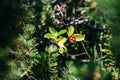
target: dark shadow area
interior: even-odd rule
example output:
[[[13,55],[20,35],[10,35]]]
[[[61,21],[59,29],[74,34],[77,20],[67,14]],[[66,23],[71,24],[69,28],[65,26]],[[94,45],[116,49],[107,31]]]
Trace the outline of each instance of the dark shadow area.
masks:
[[[20,5],[19,1],[15,0],[1,0],[0,3],[0,48],[4,48],[9,45],[11,45],[11,40],[16,37],[17,37],[17,36],[20,31],[19,27],[17,26],[18,20],[17,19],[17,15],[21,14],[20,13],[20,10],[19,5]]]
[[[18,21],[17,15],[20,15],[20,10],[19,5],[20,5],[19,1],[15,0],[0,0],[0,80],[5,80],[3,79],[5,75],[5,74],[9,72],[9,67],[7,63],[7,62],[11,60],[8,58],[12,58],[11,57],[7,55],[7,49],[5,48],[13,48],[11,47],[15,48],[16,47],[12,44],[12,40],[18,36],[18,35],[21,31],[20,27],[18,25],[17,27]]]

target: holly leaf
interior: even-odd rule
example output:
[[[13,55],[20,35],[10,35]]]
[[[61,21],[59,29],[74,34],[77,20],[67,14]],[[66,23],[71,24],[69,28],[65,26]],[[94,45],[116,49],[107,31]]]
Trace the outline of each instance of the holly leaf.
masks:
[[[85,39],[85,35],[79,34],[75,34],[76,38],[76,41],[83,41]]]
[[[67,35],[70,37],[74,32],[74,27],[73,26],[69,26],[67,29]]]
[[[58,33],[58,36],[63,34],[67,32],[66,31],[64,28],[62,31],[61,29]]]

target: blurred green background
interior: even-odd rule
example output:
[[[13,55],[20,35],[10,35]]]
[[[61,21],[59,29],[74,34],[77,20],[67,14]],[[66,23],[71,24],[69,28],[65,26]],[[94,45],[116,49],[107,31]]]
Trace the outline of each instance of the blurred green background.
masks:
[[[108,25],[110,26],[108,26],[110,30],[111,36],[110,43],[111,45],[110,46],[113,53],[117,62],[117,67],[120,67],[120,0],[97,0],[98,7],[99,7],[103,10],[106,15],[108,19]]]
[[[110,24],[111,30],[110,28],[112,36],[111,41],[111,48],[116,57],[117,62],[117,66],[120,67],[120,0],[115,1],[116,0],[112,0],[115,2],[114,3],[110,3],[112,6],[113,4],[113,13],[115,13],[111,16],[110,21],[111,19],[111,26]]]

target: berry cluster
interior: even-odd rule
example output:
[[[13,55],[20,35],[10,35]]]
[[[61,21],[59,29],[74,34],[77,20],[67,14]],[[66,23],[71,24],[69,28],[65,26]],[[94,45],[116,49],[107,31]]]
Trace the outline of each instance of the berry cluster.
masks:
[[[72,35],[70,38],[70,42],[74,42],[76,39],[76,35]]]

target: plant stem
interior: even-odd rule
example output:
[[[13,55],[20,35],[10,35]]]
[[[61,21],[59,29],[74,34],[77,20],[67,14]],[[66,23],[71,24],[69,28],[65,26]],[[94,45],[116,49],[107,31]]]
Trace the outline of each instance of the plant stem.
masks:
[[[83,42],[81,40],[81,43],[85,51],[86,54],[90,59],[91,57],[87,51]]]

